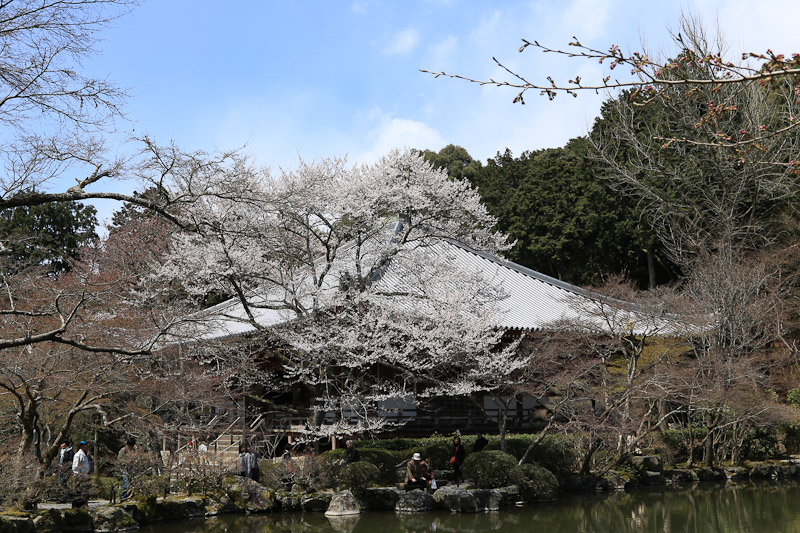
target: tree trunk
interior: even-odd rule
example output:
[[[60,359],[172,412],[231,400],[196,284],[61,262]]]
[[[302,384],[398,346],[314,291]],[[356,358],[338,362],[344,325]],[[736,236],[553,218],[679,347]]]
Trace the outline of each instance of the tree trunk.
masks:
[[[655,243],[651,243],[647,250],[647,263],[648,273],[649,289],[654,289],[656,286],[655,254],[654,251]]]
[[[598,438],[593,438],[591,442],[588,450],[583,459],[582,464],[580,470],[580,475],[589,475],[591,472],[591,461],[595,452],[599,449],[600,444],[602,441]]]
[[[705,462],[707,467],[714,467],[714,454],[713,435],[713,431],[710,429],[706,437],[705,446]]]
[[[527,458],[530,453],[544,438],[553,424],[555,417],[555,413],[553,413],[549,419],[547,425],[542,429],[534,440],[526,449],[519,461],[518,464],[524,464]]]

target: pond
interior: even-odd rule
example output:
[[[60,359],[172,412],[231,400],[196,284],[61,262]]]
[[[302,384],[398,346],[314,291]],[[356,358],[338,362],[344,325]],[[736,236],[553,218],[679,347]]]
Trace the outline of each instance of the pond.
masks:
[[[320,513],[303,513],[241,516],[231,515],[202,520],[156,524],[144,527],[140,531],[150,533],[316,532],[379,533],[410,532],[502,532],[543,531],[547,533],[653,533],[658,532],[719,533],[800,532],[800,484],[775,483],[734,485],[704,484],[680,487],[640,488],[628,492],[571,494],[562,496],[557,503],[510,508],[494,513],[458,515],[440,511],[402,516],[391,512],[367,512],[352,518],[328,518]]]

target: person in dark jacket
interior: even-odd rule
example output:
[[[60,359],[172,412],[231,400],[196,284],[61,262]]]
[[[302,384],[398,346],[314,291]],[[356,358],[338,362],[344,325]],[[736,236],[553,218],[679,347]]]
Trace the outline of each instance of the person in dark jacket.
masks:
[[[454,479],[456,483],[457,487],[462,477],[460,468],[463,463],[466,453],[464,447],[461,443],[461,438],[457,434],[453,439],[453,444],[450,462],[453,467],[454,475]]]
[[[354,442],[351,440],[346,440],[346,464],[354,463],[360,460],[360,456],[358,451],[355,446]]]
[[[480,433],[479,433],[473,447],[473,453],[482,451],[488,444],[488,440]]]

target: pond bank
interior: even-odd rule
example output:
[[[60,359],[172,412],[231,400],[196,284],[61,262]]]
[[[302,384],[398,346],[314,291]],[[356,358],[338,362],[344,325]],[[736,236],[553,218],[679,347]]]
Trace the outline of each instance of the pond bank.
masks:
[[[175,520],[182,520],[227,514],[310,513],[322,513],[328,510],[334,491],[324,491],[312,493],[275,492],[248,480],[236,478],[222,492],[205,496],[170,496],[165,499],[152,497],[136,502],[102,506],[87,510],[50,508],[34,513],[13,513],[0,515],[0,531],[29,532],[94,531],[134,531],[147,524]],[[737,467],[678,469],[662,469],[653,465],[644,468],[634,480],[621,473],[612,473],[604,477],[568,477],[560,480],[562,490],[570,492],[578,491],[607,492],[633,488],[638,485],[681,485],[698,481],[739,482],[754,480],[800,480],[800,463],[762,464],[750,467]],[[431,495],[418,491],[407,492],[388,487],[368,489],[357,502],[361,510],[393,510],[399,513],[417,513],[437,509],[466,514],[493,511],[522,502],[518,486],[499,489],[468,489],[450,486],[441,488]]]

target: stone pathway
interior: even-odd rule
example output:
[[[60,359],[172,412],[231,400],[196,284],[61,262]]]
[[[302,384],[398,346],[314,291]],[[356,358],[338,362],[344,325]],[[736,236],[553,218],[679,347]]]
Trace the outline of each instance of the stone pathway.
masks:
[[[65,509],[72,508],[72,504],[70,503],[47,502],[43,502],[38,505],[38,510],[57,509]],[[88,503],[89,509],[94,509],[106,506],[110,504],[109,500],[100,499],[98,500],[90,500]]]

